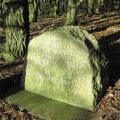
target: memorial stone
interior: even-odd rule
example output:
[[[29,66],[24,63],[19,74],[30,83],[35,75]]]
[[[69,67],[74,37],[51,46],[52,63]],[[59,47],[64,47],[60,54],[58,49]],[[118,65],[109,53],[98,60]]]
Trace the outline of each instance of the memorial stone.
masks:
[[[75,106],[90,110],[94,108],[94,107],[100,99],[104,91],[107,87],[109,81],[107,72],[106,68],[107,64],[107,60],[105,56],[101,51],[98,42],[95,38],[95,37],[90,34],[85,30],[78,26],[62,26],[64,27],[54,28],[54,29],[44,33],[40,36],[36,37],[32,40],[31,41],[28,48],[28,53],[26,59],[26,65],[25,71],[23,76],[24,78],[21,84],[23,88],[24,85],[25,90],[56,100]]]

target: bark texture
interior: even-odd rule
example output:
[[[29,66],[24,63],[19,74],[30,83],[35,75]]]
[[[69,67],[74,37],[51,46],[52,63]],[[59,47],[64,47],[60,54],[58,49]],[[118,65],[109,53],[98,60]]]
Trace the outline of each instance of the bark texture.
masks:
[[[28,22],[29,22],[28,19],[27,10],[26,8],[27,2],[26,0],[24,1],[16,1],[18,0],[14,1],[6,2],[5,5],[7,9],[6,10],[6,18],[5,22],[6,26],[6,38],[5,51],[4,58],[10,60],[8,59],[23,57],[26,52],[28,43],[28,38],[29,34],[28,36],[29,31]]]
[[[77,9],[79,5],[84,1],[82,0],[68,0],[67,13],[66,21],[65,25],[76,25],[77,23],[76,16],[77,18]]]
[[[76,7],[76,2],[73,0],[69,0],[68,3],[67,12],[67,16],[65,25],[75,25],[75,24],[76,18],[75,20],[77,8]]]
[[[33,22],[37,21],[37,16],[38,8],[38,4],[37,0],[28,0],[29,2],[29,22]]]

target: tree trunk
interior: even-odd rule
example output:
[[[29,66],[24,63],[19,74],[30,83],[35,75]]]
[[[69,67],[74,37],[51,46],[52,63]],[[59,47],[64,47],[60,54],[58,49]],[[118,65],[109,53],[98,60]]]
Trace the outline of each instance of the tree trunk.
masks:
[[[4,23],[3,22],[3,18],[2,11],[2,0],[0,0],[0,24]]]
[[[94,0],[88,0],[88,6],[87,4],[88,11],[88,15],[91,16],[94,14]]]
[[[95,0],[94,3],[94,13],[96,14],[100,13],[101,0]]]
[[[66,21],[65,25],[76,25],[77,23],[76,16],[77,18],[77,9],[79,5],[84,1],[82,0],[68,0],[67,13]]]
[[[67,10],[68,0],[64,0],[63,5],[63,12],[66,12]]]
[[[49,7],[50,14],[48,15],[55,17],[57,16],[57,8],[58,8],[57,4],[57,0],[48,1],[51,3],[49,3],[50,5],[50,9]]]
[[[54,7],[53,12],[53,16],[56,17],[57,15],[57,8],[58,10],[57,2],[58,1],[54,0],[54,5],[53,9]]]
[[[37,0],[28,0],[29,2],[28,6],[29,4],[29,22],[33,22],[37,21],[37,16],[38,8],[38,4]]]
[[[3,53],[5,59],[8,61],[12,61],[16,58],[20,58],[24,56],[26,52],[29,40],[29,26],[28,9],[27,11],[28,5],[27,0],[23,0],[19,1],[17,0],[13,0],[15,1],[6,2],[5,5],[7,9],[6,12],[6,21],[5,19],[6,27],[6,39],[5,50],[4,55]]]
[[[0,0],[0,16],[2,13],[2,0]]]
[[[68,0],[67,14],[66,22],[65,25],[75,25],[76,23],[76,13],[77,9],[76,4],[74,0]]]

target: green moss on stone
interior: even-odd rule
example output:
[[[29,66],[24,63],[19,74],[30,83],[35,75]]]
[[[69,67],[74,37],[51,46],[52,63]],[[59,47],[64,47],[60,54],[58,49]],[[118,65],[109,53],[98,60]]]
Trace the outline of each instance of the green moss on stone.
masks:
[[[30,42],[28,50],[27,61],[25,81],[25,89],[40,95],[46,96],[46,97],[61,101],[72,105],[81,107],[87,109],[93,109],[97,102],[98,96],[103,93],[102,89],[103,85],[101,82],[105,80],[101,77],[101,59],[100,60],[101,55],[98,43],[95,38],[91,35],[89,35],[87,31],[84,30],[78,26],[65,26],[44,33],[41,35],[35,38]],[[105,63],[102,67],[105,69],[106,65]],[[107,59],[102,59],[104,61]]]

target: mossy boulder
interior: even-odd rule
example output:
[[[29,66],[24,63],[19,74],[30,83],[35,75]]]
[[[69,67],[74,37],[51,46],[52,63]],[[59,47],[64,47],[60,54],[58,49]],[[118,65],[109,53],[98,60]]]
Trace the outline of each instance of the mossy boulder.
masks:
[[[62,26],[64,27],[54,28],[54,29],[44,33],[40,36],[36,37],[29,43],[28,52],[26,60],[25,71],[21,85],[25,87],[25,89],[31,92],[56,100],[86,109],[93,109],[94,107],[100,99],[109,82],[108,75],[106,68],[108,62],[106,58],[102,52],[101,51],[97,40],[85,30],[78,26]]]

